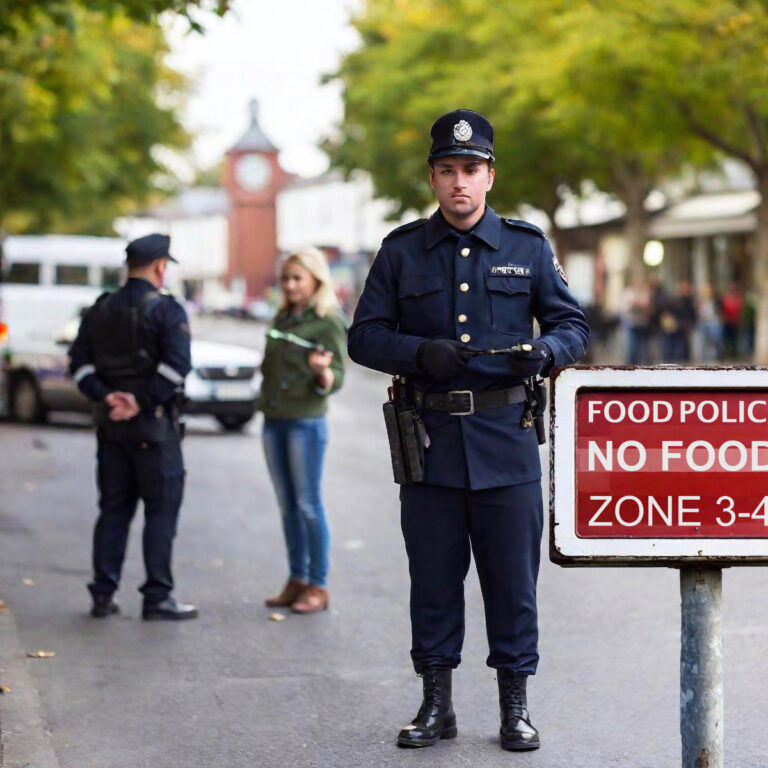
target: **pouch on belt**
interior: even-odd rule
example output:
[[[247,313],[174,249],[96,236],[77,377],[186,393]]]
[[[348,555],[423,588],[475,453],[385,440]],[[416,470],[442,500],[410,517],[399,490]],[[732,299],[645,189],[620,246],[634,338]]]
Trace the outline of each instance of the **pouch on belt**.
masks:
[[[401,485],[411,485],[424,482],[424,451],[428,441],[425,427],[418,412],[413,403],[405,377],[395,376],[391,387],[388,388],[389,400],[382,405],[389,444],[393,472],[394,482]]]

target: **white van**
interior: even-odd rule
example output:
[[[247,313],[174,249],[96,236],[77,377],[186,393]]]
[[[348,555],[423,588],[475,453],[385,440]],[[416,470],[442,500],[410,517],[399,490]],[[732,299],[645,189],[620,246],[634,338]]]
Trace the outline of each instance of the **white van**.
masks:
[[[117,238],[57,235],[9,236],[3,243],[3,258],[0,267],[0,415],[24,422],[42,421],[50,410],[88,411],[91,407],[67,374],[67,352],[76,332],[81,314],[106,290],[115,290],[124,280],[125,241]],[[188,392],[191,412],[214,415],[225,429],[239,429],[253,416],[260,387],[261,353],[247,348],[192,341],[193,370],[190,374]]]
[[[118,238],[53,235],[37,236],[9,236],[4,240],[0,279],[0,350],[3,362],[3,373],[0,385],[0,415],[15,415],[27,420],[40,415],[40,401],[51,389],[55,399],[57,389],[61,389],[64,371],[54,370],[57,335],[105,290],[116,288],[123,279],[124,242]]]

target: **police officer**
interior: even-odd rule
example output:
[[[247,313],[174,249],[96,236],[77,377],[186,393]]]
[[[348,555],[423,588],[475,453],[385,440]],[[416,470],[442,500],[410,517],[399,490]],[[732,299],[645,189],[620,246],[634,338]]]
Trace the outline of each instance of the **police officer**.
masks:
[[[440,207],[432,216],[398,227],[386,237],[368,275],[349,334],[349,356],[362,365],[409,379],[426,428],[424,482],[401,486],[401,521],[411,576],[412,661],[423,682],[423,702],[414,720],[398,733],[399,746],[426,746],[457,734],[451,699],[452,671],[460,662],[464,631],[464,581],[473,552],[483,594],[489,650],[487,664],[497,671],[501,717],[501,747],[513,751],[539,748],[539,736],[527,709],[526,682],[538,664],[536,588],[542,530],[541,472],[537,436],[525,414],[530,405],[524,382],[557,366],[574,362],[584,354],[589,332],[583,313],[567,288],[565,276],[541,230],[527,222],[501,218],[484,202],[495,178],[493,129],[485,117],[470,110],[457,110],[441,117],[433,124],[428,176]],[[474,349],[516,348],[507,355],[474,355]],[[533,317],[537,320],[542,335],[533,339]]]
[[[191,367],[189,326],[185,310],[169,293],[161,292],[168,261],[175,261],[169,253],[170,237],[153,233],[133,241],[126,247],[128,280],[116,293],[102,295],[84,316],[77,338],[70,349],[70,372],[82,393],[95,403],[97,431],[97,471],[100,513],[94,531],[93,548],[92,617],[104,617],[120,612],[113,596],[118,588],[131,522],[140,498],[144,502],[145,524],[142,545],[147,578],[140,590],[144,595],[142,616],[146,620],[175,620],[196,618],[196,607],[178,602],[172,595],[171,553],[183,491],[184,476],[178,408],[184,380]]]

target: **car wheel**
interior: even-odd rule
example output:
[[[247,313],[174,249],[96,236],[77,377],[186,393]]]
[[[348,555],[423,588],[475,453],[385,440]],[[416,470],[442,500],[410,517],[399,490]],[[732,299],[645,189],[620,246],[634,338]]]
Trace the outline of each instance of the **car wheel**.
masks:
[[[24,374],[14,378],[11,393],[11,415],[14,420],[21,423],[37,423],[45,421],[46,411],[37,384],[32,376]]]
[[[221,415],[216,417],[216,419],[225,431],[237,432],[242,430],[245,426],[252,418],[252,416]]]

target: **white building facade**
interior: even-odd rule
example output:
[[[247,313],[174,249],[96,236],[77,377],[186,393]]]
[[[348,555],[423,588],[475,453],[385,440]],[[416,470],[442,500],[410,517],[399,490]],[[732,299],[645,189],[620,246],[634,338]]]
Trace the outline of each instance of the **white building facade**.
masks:
[[[390,217],[396,206],[392,202],[374,198],[373,183],[367,174],[359,172],[345,180],[340,173],[334,172],[312,179],[296,181],[282,190],[277,199],[278,246],[284,252],[309,244],[333,248],[344,254],[375,253],[387,233],[399,224],[419,216],[415,214],[393,221]]]

